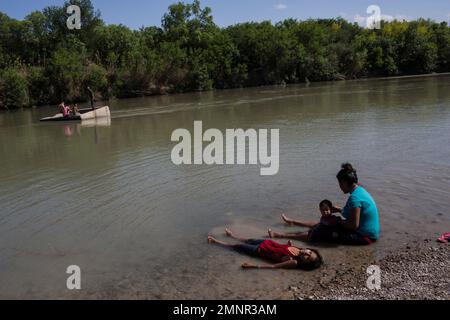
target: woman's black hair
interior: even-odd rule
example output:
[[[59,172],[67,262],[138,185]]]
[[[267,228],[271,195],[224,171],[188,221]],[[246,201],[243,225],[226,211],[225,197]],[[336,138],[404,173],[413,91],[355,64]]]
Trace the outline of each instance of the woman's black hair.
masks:
[[[319,205],[319,209],[320,208],[324,205],[327,205],[330,209],[333,208],[333,205],[331,201],[327,199],[323,200],[322,200]]]
[[[337,175],[337,178],[339,182],[346,182],[350,184],[351,185],[355,183],[356,184],[358,183],[358,179],[357,172],[350,163],[346,163],[342,164],[341,169]]]
[[[311,271],[318,268],[322,266],[323,262],[323,258],[322,257],[318,251],[314,249],[306,248],[309,250],[315,253],[317,257],[317,258],[311,261],[302,261],[301,259],[297,259],[297,268],[306,271]]]

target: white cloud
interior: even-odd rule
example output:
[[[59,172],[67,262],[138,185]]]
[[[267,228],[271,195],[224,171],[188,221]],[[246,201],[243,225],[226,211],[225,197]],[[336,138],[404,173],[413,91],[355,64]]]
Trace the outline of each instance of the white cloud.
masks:
[[[284,3],[280,3],[278,4],[277,4],[274,6],[276,10],[283,10],[287,9],[287,5],[283,4]]]
[[[354,16],[354,23],[355,21],[358,25],[362,26],[365,26],[366,25],[366,21],[367,17],[364,17],[358,14]]]
[[[410,20],[406,15],[400,14],[395,15],[381,14],[381,20],[385,21],[390,22],[394,20],[403,21],[403,20],[407,21],[411,21]],[[366,27],[367,26],[367,22],[368,16],[362,16],[358,14],[357,13],[354,17],[354,22],[355,22],[362,27]]]
[[[402,14],[399,14],[394,16],[388,15],[381,15],[381,19],[387,21],[391,21],[396,20],[401,21],[405,20],[406,21],[410,21],[410,20],[407,16]]]

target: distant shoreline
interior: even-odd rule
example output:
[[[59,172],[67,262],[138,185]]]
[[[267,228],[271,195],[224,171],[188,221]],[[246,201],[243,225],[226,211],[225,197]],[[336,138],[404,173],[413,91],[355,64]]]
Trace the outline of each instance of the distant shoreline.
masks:
[[[301,82],[299,83],[295,83],[283,85],[272,85],[254,86],[250,86],[239,88],[220,89],[216,89],[201,91],[190,91],[174,93],[160,94],[153,94],[145,95],[140,97],[118,98],[113,98],[105,100],[102,99],[97,101],[119,101],[140,98],[152,97],[171,96],[176,96],[186,94],[208,92],[219,92],[233,90],[238,90],[254,88],[259,88],[287,86],[292,86],[304,84],[308,84],[305,82]],[[411,78],[425,78],[429,77],[450,76],[450,72],[445,72],[441,73],[435,73],[421,74],[407,75],[387,77],[370,77],[354,79],[349,79],[326,81],[310,81],[311,84],[329,83],[371,81],[384,80],[406,79]],[[0,109],[0,112],[12,112],[16,111],[34,109],[38,109],[42,107],[55,106],[53,105],[43,105],[39,106],[35,106],[18,108],[8,110],[4,108]],[[82,101],[85,103],[86,101]]]
[[[450,75],[450,72],[445,72],[441,73],[430,73],[424,74],[404,75],[400,76],[382,77],[362,78],[358,79],[344,80],[342,81],[356,81],[365,80],[363,81],[372,80],[385,80],[398,79],[417,78],[428,77],[441,76],[445,76]]]
[[[119,99],[251,87],[337,81],[392,76],[450,72],[450,28],[447,24],[428,19],[382,21],[376,29],[368,28],[340,17],[300,19],[294,17],[274,22],[268,20],[239,22],[224,28],[217,25],[211,8],[199,1],[171,3],[161,18],[161,26],[143,27],[137,31],[120,24],[106,24],[91,0],[79,2],[79,9],[84,14],[83,28],[76,30],[62,20],[68,18],[66,5],[46,7],[19,20],[3,15],[0,24],[1,30],[15,30],[5,34],[0,51],[0,105],[8,110],[58,104],[64,101],[70,104],[84,102],[88,99],[87,86],[101,99]]]

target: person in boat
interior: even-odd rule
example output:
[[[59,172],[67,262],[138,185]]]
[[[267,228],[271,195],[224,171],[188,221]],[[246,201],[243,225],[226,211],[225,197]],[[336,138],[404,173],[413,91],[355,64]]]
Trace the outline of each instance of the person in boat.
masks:
[[[227,236],[241,242],[238,244],[232,244],[217,240],[217,239],[212,236],[208,236],[208,242],[211,244],[217,244],[248,255],[261,258],[265,260],[273,262],[273,264],[265,264],[261,265],[257,264],[247,263],[242,264],[242,268],[247,269],[300,269],[309,271],[319,268],[323,263],[322,257],[317,250],[306,248],[300,248],[292,245],[291,240],[286,244],[280,244],[272,240],[263,240],[247,239],[238,237],[230,230],[226,228],[225,232]]]
[[[64,104],[66,103],[64,101],[60,103],[58,107],[59,107],[60,114],[61,112],[63,116],[63,117],[67,117],[70,116],[70,107]]]
[[[269,229],[269,234],[270,238],[286,238],[315,243],[321,242],[336,243],[348,245],[370,245],[376,242],[379,238],[380,230],[379,215],[376,203],[370,194],[359,184],[357,172],[351,164],[347,163],[342,165],[337,177],[341,190],[346,194],[350,194],[344,209],[338,207],[332,206],[331,213],[337,213],[342,214],[343,219],[337,218],[328,219],[329,224],[321,223],[313,227],[309,232],[285,233],[275,232]],[[285,221],[289,222],[293,221],[284,216]]]
[[[61,114],[64,114],[64,102],[63,102],[58,105],[58,109]]]
[[[95,110],[95,104],[94,106],[95,99],[94,101],[95,96],[93,91],[88,85],[87,89],[89,97],[91,108],[93,110]]]
[[[74,104],[76,105],[72,105],[70,110],[71,116],[79,116],[79,108],[78,104]]]

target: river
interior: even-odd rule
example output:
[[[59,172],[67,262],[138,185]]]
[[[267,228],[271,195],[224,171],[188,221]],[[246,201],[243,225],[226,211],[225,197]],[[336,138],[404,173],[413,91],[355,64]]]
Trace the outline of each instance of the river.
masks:
[[[320,270],[309,273],[298,271],[242,271],[239,264],[252,259],[207,244],[206,238],[209,233],[222,237],[224,227],[231,227],[243,235],[258,237],[266,235],[267,227],[286,230],[279,217],[284,211],[297,218],[319,219],[317,204],[326,197],[343,206],[346,198],[339,189],[335,176],[342,162],[349,161],[357,168],[361,183],[371,192],[380,209],[382,233],[380,242],[371,248],[321,247],[327,265],[350,263],[355,259],[371,259],[408,243],[426,238],[433,239],[441,233],[450,231],[450,75],[370,80],[242,89],[109,101],[112,115],[110,122],[71,124],[40,123],[38,119],[56,113],[52,107],[0,113],[0,298],[197,298],[274,298],[294,281],[302,279],[305,285],[321,277]],[[215,166],[200,165],[176,166],[171,162],[171,133],[178,128],[192,129],[195,120],[202,120],[204,128],[280,129],[280,166],[277,176],[260,176],[260,166],[235,165]],[[66,287],[66,269],[70,264],[81,267],[82,291],[69,291]]]

